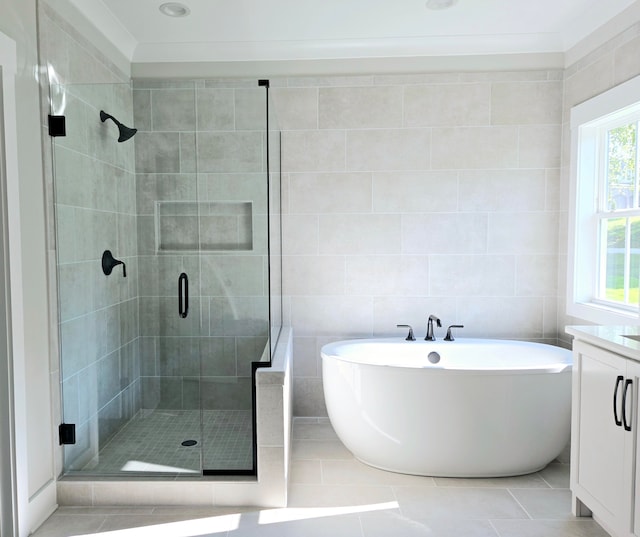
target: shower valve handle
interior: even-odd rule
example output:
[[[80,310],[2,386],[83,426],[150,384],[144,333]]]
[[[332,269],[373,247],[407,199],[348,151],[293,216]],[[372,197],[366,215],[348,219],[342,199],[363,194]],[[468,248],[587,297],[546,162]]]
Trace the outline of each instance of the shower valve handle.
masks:
[[[123,277],[126,277],[126,265],[123,261],[115,259],[112,254],[110,250],[104,250],[102,257],[102,269],[104,274],[108,276],[112,273],[114,267],[118,265],[122,265],[123,269]]]

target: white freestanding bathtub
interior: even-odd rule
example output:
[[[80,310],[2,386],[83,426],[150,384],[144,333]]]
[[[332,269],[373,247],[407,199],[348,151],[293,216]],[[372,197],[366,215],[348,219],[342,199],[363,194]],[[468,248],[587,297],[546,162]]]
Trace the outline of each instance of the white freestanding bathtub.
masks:
[[[329,418],[340,440],[361,461],[381,469],[410,474],[447,477],[494,477],[527,474],[541,469],[557,457],[569,441],[572,352],[555,346],[517,341],[460,338],[453,341],[406,341],[402,338],[343,340],[322,347],[323,385]]]

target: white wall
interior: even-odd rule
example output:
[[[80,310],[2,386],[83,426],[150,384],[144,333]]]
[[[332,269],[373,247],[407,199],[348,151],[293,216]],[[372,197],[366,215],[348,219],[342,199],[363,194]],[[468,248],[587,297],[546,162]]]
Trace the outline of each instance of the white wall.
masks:
[[[20,526],[20,535],[25,535],[45,518],[55,506],[55,487],[52,451],[53,432],[51,414],[49,363],[49,341],[43,187],[41,133],[39,107],[37,55],[36,16],[36,1],[4,0],[0,4],[0,30],[17,43],[16,103],[19,195],[19,212],[21,243],[11,252],[17,254],[11,262],[21,264],[21,287],[22,301],[13,305],[21,314],[21,319],[14,320],[14,326],[22,324],[25,330],[14,333],[14,348],[21,351],[14,355],[17,369],[24,371],[24,378],[18,378],[16,412],[23,419],[18,422],[18,439],[24,438],[27,452],[18,452],[24,463],[19,465],[18,478]]]

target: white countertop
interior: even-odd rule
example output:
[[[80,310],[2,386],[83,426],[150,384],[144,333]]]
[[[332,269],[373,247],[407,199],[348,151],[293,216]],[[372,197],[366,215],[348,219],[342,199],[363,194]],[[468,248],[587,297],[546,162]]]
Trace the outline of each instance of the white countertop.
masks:
[[[636,360],[640,361],[640,341],[623,336],[630,335],[640,337],[640,326],[633,326],[567,326],[564,331],[577,339]]]

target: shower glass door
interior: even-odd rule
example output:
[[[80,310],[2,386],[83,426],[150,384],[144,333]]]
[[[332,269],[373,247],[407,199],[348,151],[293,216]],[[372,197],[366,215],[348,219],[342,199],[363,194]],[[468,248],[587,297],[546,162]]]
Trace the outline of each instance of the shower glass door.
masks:
[[[269,359],[268,175],[266,153],[266,91],[253,81],[232,82],[155,80],[121,84],[51,86],[52,115],[65,117],[66,135],[51,137],[53,148],[60,363],[62,398],[65,472],[98,475],[183,475],[251,473],[255,469],[252,385],[252,362]],[[132,127],[137,129],[134,137],[119,143],[118,137]],[[113,117],[101,121],[101,110]]]

